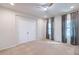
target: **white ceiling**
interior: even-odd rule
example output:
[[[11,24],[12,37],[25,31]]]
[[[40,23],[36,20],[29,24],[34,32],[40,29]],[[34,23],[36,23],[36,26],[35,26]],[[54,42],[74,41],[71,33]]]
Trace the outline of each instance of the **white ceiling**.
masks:
[[[44,17],[46,14],[49,18],[50,17],[61,14],[67,13],[72,11],[77,10],[79,9],[79,4],[77,3],[54,3],[46,12],[41,8],[36,7],[42,5],[39,3],[17,3],[13,6],[8,3],[1,3],[0,6],[1,6],[12,9],[13,10],[21,12],[32,15],[38,17]],[[74,8],[72,9],[69,7],[74,6]]]

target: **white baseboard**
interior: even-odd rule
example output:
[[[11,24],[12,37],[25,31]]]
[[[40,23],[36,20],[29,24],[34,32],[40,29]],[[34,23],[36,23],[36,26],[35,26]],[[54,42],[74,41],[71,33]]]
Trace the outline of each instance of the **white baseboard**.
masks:
[[[20,42],[18,43],[5,48],[0,48],[0,51],[8,49],[13,48],[19,45],[26,43],[33,41],[34,41],[36,40],[31,40],[27,42]]]
[[[19,45],[20,45],[20,43],[16,43],[18,44],[15,44],[5,48],[0,48],[0,51],[11,48],[15,47]]]

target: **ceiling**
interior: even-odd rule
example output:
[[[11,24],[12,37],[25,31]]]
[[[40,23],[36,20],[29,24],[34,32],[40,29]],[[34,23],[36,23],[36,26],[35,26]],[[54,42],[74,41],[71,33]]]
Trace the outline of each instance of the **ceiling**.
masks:
[[[44,19],[45,16],[50,17],[57,15],[61,14],[59,15],[66,13],[73,12],[71,11],[79,10],[79,4],[77,3],[52,3],[54,4],[50,7],[49,7],[47,11],[44,11],[43,8],[41,8],[37,7],[41,5],[41,3],[15,3],[15,5],[13,5],[13,6],[8,3],[1,3],[0,6],[4,7],[17,11],[22,12],[26,14],[32,15],[38,17],[43,17]],[[69,7],[74,6],[74,8],[72,9]]]

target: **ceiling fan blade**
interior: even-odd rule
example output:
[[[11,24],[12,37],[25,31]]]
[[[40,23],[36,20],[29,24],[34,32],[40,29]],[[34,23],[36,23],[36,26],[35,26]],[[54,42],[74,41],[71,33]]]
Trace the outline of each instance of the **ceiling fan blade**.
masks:
[[[35,6],[37,8],[41,8],[50,7],[54,4],[52,3],[47,3],[47,4]]]
[[[50,3],[49,6],[52,6],[53,4],[54,3]]]

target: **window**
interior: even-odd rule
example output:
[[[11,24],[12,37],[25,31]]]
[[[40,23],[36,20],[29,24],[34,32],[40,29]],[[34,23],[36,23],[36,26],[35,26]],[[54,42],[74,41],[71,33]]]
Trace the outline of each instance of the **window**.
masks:
[[[72,33],[71,26],[71,20],[67,20],[66,23],[66,37],[69,38],[70,38]]]
[[[48,31],[49,37],[51,40],[51,20],[49,18],[48,27]]]

